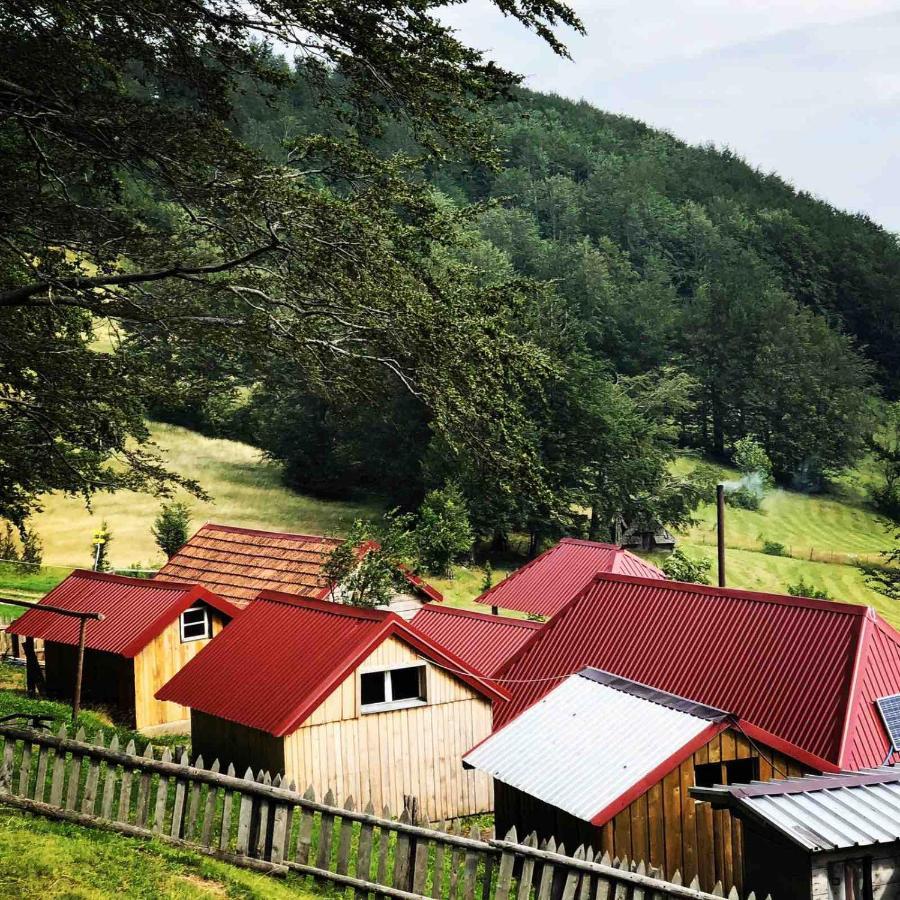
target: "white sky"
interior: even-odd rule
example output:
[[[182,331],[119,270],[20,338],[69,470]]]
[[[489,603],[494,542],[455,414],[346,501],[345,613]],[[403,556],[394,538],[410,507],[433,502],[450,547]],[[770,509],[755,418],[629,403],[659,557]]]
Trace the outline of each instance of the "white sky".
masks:
[[[527,76],[526,86],[590,102],[603,109],[630,115],[693,143],[709,142],[728,147],[764,171],[775,171],[798,187],[850,211],[863,211],[893,231],[900,228],[900,0],[569,0],[587,26],[587,37],[562,34],[574,59],[561,60],[514,21],[506,19],[485,0],[469,0],[463,5],[445,9],[441,15],[467,43],[489,52],[498,63]]]

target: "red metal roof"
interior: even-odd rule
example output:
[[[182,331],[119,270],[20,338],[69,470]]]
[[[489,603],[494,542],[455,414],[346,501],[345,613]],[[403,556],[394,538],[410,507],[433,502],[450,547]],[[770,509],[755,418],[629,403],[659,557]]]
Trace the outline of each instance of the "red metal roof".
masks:
[[[475,602],[547,617],[552,617],[599,573],[612,573],[659,579],[665,579],[663,572],[627,550],[614,545],[569,538],[564,538],[557,544],[521,568],[477,598]]]
[[[148,580],[83,570],[76,570],[41,600],[37,606],[50,605],[81,612],[98,612],[104,615],[103,621],[89,621],[86,628],[85,647],[128,657],[133,657],[186,609],[201,600],[230,618],[240,613],[240,609],[198,585],[158,580]],[[74,645],[78,643],[79,621],[74,618],[36,608],[27,611],[6,629],[12,633],[53,642]]]
[[[514,699],[496,710],[495,724],[498,728],[545,694],[560,678],[589,665],[732,712],[750,736],[820,770],[881,765],[890,744],[873,704],[875,697],[900,692],[900,634],[866,607],[816,600],[613,575],[598,575],[595,579],[494,675],[500,682],[509,685]]]
[[[330,554],[342,541],[336,538],[259,530],[207,523],[165,564],[156,577],[165,579],[176,578],[200,583],[243,608],[263,590],[280,591],[301,596],[327,597],[329,588],[322,574],[323,567]],[[412,587],[430,600],[441,602],[441,593],[404,568],[403,573]],[[360,549],[364,553],[370,544]]]
[[[475,670],[489,677],[532,636],[534,632],[542,627],[541,623],[447,607],[428,606],[423,608],[412,618],[412,625],[445,648],[451,650]]]
[[[508,700],[508,693],[475,673],[460,659],[389,611],[359,608],[327,601],[264,591],[235,621],[209,644],[156,693],[157,699],[173,701],[206,713],[281,736],[292,733],[347,676],[386,639],[393,636],[411,646],[424,657],[445,668],[490,700]]]

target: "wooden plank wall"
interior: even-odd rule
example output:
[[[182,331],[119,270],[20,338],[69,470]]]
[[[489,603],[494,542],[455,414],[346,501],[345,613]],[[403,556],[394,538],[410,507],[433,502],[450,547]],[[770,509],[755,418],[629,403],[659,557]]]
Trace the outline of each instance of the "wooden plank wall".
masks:
[[[211,639],[181,642],[179,617],[141,651],[134,659],[135,726],[137,730],[180,722],[188,723],[191,711],[186,707],[171,702],[155,700],[154,694],[206,645]],[[221,631],[225,624],[224,618],[216,610],[211,610],[212,630],[213,638]]]
[[[318,792],[332,788],[339,799],[371,797],[377,807],[402,808],[404,795],[417,797],[423,813],[433,821],[490,811],[493,806],[492,781],[485,773],[464,770],[461,761],[463,754],[490,734],[492,725],[491,703],[457,678],[431,665],[427,666],[427,705],[407,709],[360,715],[358,694],[359,674],[368,670],[423,661],[414,650],[393,637],[383,644],[322,703],[302,727],[285,739],[286,778],[304,786],[311,784]]]
[[[242,775],[249,766],[257,774],[260,770],[267,771],[273,776],[284,772],[284,740],[262,731],[235,723],[195,710],[191,710],[191,746],[194,757],[201,756],[208,762],[218,759],[223,770],[230,764]]]

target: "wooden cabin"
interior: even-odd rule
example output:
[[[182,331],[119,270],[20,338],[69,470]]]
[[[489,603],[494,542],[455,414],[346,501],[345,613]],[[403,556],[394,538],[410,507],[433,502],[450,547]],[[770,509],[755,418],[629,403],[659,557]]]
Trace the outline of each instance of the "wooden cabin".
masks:
[[[330,788],[342,802],[347,797],[400,811],[407,796],[416,798],[420,810],[433,821],[486,812],[494,807],[490,777],[462,768],[463,751],[491,734],[492,704],[509,696],[394,613],[266,591],[224,632],[159,691],[157,698],[191,708],[192,749],[210,763],[217,758],[222,766],[233,763],[238,771],[281,773],[301,790],[311,785],[320,797]]]
[[[671,877],[677,868],[688,882],[696,876],[707,891],[719,880],[743,890],[745,854],[741,826],[733,826],[726,814],[695,804],[689,796],[690,787],[869,768],[890,758],[894,748],[876,704],[879,698],[900,692],[900,634],[867,607],[602,573],[492,675],[511,690],[511,701],[496,707],[494,736],[467,755],[466,761],[495,778],[496,814],[499,829],[515,823],[520,831],[586,842],[617,857],[642,858]],[[644,711],[642,720],[653,739],[645,747],[638,732],[623,736],[612,727],[614,716],[597,699],[604,723],[595,739],[620,775],[621,791],[604,806],[572,806],[571,797],[597,798],[595,788],[605,775],[581,767],[589,742],[549,725],[543,731],[557,742],[558,783],[551,795],[540,792],[549,767],[549,751],[526,756],[526,741],[519,741],[520,754],[534,772],[508,772],[483,754],[509,730],[541,713],[543,700],[557,704],[556,690],[563,678],[588,666],[624,680],[618,695],[648,691],[675,697],[683,717],[685,703],[706,711],[708,731],[679,744],[664,733]]]
[[[155,577],[165,580],[176,579],[200,584],[241,608],[246,607],[263,589],[301,596],[342,601],[340,585],[332,588],[325,579],[323,569],[328,557],[343,542],[337,538],[258,530],[206,523],[177,551]],[[425,604],[443,601],[441,593],[410,571],[403,568],[398,571],[397,586],[389,604],[391,610],[409,620]],[[370,543],[359,547],[360,558],[374,545]]]
[[[759,897],[770,895],[776,900],[892,900],[900,899],[900,769],[887,767],[866,772],[791,779],[769,784],[757,783],[692,789],[692,795],[733,816],[743,827],[745,885]]]
[[[505,609],[550,619],[576,597],[600,573],[622,574],[655,579],[666,579],[662,571],[629,551],[617,545],[570,538],[564,538],[551,548],[514,572],[477,598],[476,602],[497,609]]]
[[[185,583],[134,578],[77,569],[41,600],[39,604],[14,621],[7,630],[31,642],[43,640],[44,660],[42,669],[29,665],[29,690],[67,701],[72,700],[77,660],[79,625],[76,619],[40,609],[41,605],[103,614],[103,620],[87,622],[82,683],[82,702],[111,708],[113,714],[138,731],[170,730],[176,732],[187,728],[189,715],[185,707],[155,699],[154,693],[216,636],[240,610],[202,587]]]

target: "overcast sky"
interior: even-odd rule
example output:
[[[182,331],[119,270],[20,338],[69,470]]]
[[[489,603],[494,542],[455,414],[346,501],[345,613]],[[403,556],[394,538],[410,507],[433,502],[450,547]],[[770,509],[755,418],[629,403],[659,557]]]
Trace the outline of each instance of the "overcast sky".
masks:
[[[485,0],[472,0],[441,15],[467,43],[487,51],[498,62],[527,76],[527,87],[586,100],[604,109],[633,116],[693,143],[708,142],[729,147],[763,171],[775,171],[796,186],[850,211],[862,211],[892,230],[900,229],[900,0],[569,0],[587,26],[587,37],[563,34],[574,59],[561,60],[514,21],[504,18]]]

